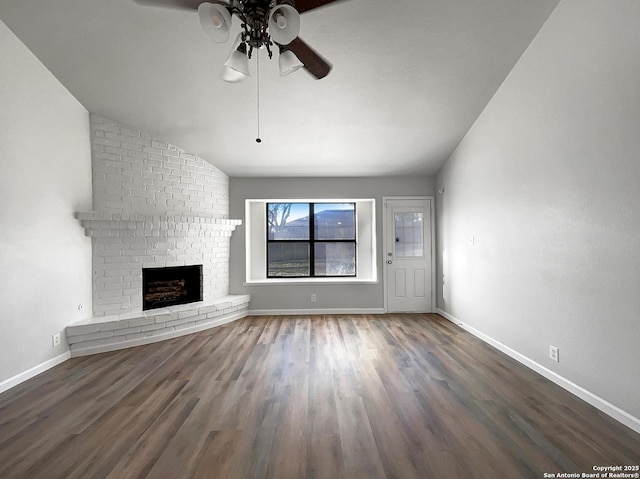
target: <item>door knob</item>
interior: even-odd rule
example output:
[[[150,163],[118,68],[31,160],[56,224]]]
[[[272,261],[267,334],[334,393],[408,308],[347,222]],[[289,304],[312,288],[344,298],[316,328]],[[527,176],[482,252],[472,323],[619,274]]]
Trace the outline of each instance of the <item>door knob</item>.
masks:
[[[392,260],[387,260],[388,265],[389,264],[392,264]]]

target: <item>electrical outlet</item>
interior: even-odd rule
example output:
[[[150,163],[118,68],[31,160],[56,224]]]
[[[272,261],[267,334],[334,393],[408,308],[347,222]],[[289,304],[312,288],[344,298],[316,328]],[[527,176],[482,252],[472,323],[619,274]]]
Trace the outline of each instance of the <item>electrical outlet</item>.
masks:
[[[314,303],[316,302],[317,298],[316,294],[311,294],[311,302]]]
[[[557,347],[550,345],[549,348],[549,355],[550,359],[556,362],[559,362],[559,350]]]
[[[53,347],[60,345],[61,341],[61,337],[60,333],[55,333],[57,334],[52,335],[52,343]]]

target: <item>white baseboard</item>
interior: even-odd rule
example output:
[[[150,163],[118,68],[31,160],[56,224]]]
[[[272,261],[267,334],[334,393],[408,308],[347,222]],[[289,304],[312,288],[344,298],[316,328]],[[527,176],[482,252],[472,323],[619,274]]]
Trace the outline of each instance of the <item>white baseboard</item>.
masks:
[[[251,310],[247,311],[249,316],[290,315],[322,315],[326,314],[337,315],[360,314],[384,314],[385,312],[384,308],[328,308],[326,309],[295,309]]]
[[[66,352],[48,360],[14,376],[0,382],[0,393],[4,392],[33,377],[67,360],[71,357],[71,351],[66,351]]]
[[[436,312],[455,324],[529,368],[571,393],[638,433],[640,433],[640,420],[632,415],[593,393],[554,372],[516,351],[474,328],[464,323],[445,311],[437,308]]]

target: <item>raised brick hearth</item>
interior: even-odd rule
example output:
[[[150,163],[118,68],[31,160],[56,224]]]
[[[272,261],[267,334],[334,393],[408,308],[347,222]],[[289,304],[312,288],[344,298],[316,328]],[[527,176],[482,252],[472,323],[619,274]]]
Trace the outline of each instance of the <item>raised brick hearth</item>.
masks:
[[[66,336],[73,357],[132,347],[168,339],[218,326],[246,316],[250,297],[246,295],[231,295],[207,303],[199,302],[119,315],[98,317],[66,327]]]

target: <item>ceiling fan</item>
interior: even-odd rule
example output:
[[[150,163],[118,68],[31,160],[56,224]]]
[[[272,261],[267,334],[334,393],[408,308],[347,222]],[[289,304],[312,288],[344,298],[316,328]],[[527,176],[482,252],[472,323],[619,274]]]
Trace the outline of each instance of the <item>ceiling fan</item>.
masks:
[[[237,36],[230,54],[224,65],[221,76],[226,82],[238,82],[250,75],[248,62],[254,49],[265,48],[272,59],[272,45],[278,46],[280,75],[284,76],[297,70],[302,67],[317,79],[323,78],[331,71],[331,65],[302,40],[298,36],[300,29],[300,14],[341,0],[214,0],[204,3],[200,0],[133,0],[138,4],[182,9],[197,10],[203,30],[217,43],[225,43],[229,38],[233,14],[241,21],[241,33]]]

